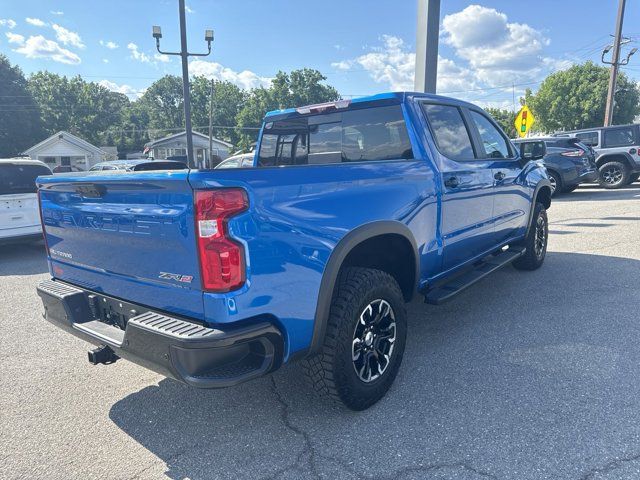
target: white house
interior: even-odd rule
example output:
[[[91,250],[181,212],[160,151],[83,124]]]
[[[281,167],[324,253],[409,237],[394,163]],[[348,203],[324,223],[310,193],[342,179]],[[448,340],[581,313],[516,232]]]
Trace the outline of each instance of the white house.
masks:
[[[52,169],[58,166],[69,166],[85,171],[95,164],[101,162],[105,157],[105,153],[101,149],[78,137],[67,132],[62,131],[55,134],[23,152],[32,159],[41,161],[47,164]]]
[[[149,142],[145,146],[145,152],[155,159],[166,159],[170,157],[175,157],[186,156],[186,132],[182,132]],[[210,161],[209,144],[209,136],[194,131],[192,136],[194,153],[194,158],[198,166],[203,166]],[[212,138],[212,154],[224,159],[228,157],[233,145],[219,139]]]

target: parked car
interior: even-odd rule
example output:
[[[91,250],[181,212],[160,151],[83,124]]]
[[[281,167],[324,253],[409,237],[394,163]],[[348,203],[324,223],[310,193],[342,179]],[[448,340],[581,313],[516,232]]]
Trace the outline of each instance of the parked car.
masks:
[[[242,154],[233,156],[226,159],[219,163],[214,169],[239,168],[248,168],[253,167],[254,163],[254,152],[249,154]]]
[[[575,137],[541,137],[536,139],[529,138],[513,140],[516,144],[524,147],[535,146],[535,141],[543,141],[546,147],[546,153],[543,161],[547,170],[552,190],[552,196],[573,191],[582,183],[596,182],[598,178],[598,173],[595,162],[595,155],[592,149]]]
[[[596,162],[599,172],[599,183],[605,188],[614,189],[623,187],[637,181],[640,177],[640,124],[593,128],[557,133],[556,136],[575,136],[583,143],[593,148],[596,153]]]
[[[83,172],[84,170],[78,167],[69,165],[59,165],[55,167],[54,167],[52,171],[55,174],[64,173]]]
[[[88,171],[93,172],[116,171],[125,171],[130,172],[139,171],[162,170],[179,170],[188,168],[186,164],[182,162],[167,160],[152,160],[140,159],[138,160],[121,160],[102,162],[95,165]]]
[[[551,186],[541,159],[545,151],[523,157],[489,115],[475,105],[442,96],[410,93],[391,93],[267,113],[259,139],[254,169],[193,170],[134,176],[115,174],[87,182],[87,177],[39,178],[39,185],[52,279],[38,285],[47,320],[74,335],[100,346],[88,355],[92,363],[110,363],[122,357],[199,388],[227,387],[270,373],[284,364],[300,358],[315,387],[352,409],[363,410],[379,400],[393,383],[403,358],[407,328],[406,303],[419,291],[429,304],[441,304],[500,267],[510,264],[521,270],[535,270],[543,264],[547,246]]]
[[[42,229],[38,207],[36,177],[52,175],[52,171],[44,163],[35,160],[19,159],[0,159],[0,243],[6,243],[23,241],[42,240]]]

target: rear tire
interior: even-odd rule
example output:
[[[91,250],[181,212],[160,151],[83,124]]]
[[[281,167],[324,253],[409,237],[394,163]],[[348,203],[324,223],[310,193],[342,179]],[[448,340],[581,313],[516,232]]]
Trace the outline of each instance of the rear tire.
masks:
[[[540,203],[536,203],[532,223],[526,238],[522,243],[526,250],[525,254],[513,262],[513,266],[517,269],[522,270],[533,270],[537,269],[543,264],[546,254],[548,239],[548,220],[545,207]]]
[[[610,161],[600,166],[599,171],[599,183],[603,188],[612,189],[620,188],[628,184],[630,176],[631,175],[628,167],[624,163],[616,161]]]
[[[554,197],[562,193],[563,189],[563,183],[561,178],[559,174],[553,171],[549,170],[547,171],[551,185],[551,196]]]
[[[402,361],[406,339],[406,311],[402,293],[395,279],[383,271],[368,268],[348,267],[341,271],[332,301],[325,337],[320,353],[302,362],[307,376],[317,391],[341,403],[350,409],[359,411],[370,407],[383,397],[392,385]]]

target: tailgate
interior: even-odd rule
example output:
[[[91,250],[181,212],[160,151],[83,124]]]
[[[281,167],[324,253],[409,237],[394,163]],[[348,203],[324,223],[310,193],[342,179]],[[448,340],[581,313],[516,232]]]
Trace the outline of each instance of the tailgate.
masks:
[[[112,175],[72,175],[39,179],[40,193],[45,234],[54,277],[106,294],[167,311],[202,319],[203,309],[197,246],[194,234],[194,208],[193,191],[187,180],[188,171],[174,172],[147,172]]]
[[[39,226],[40,222],[37,203],[37,197],[35,193],[24,193],[18,194],[0,195],[0,234],[5,230],[11,230],[24,227],[28,227]]]

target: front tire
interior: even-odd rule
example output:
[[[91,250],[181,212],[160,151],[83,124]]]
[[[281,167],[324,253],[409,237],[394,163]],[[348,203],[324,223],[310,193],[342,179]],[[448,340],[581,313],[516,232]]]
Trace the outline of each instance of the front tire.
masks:
[[[533,270],[537,269],[543,264],[546,254],[548,239],[548,219],[545,207],[540,203],[536,203],[534,210],[534,217],[527,236],[522,244],[526,249],[525,254],[513,262],[513,266],[517,269],[522,270]]]
[[[315,389],[353,410],[359,411],[370,407],[382,398],[392,385],[402,361],[406,340],[406,313],[404,300],[399,286],[395,279],[383,271],[368,268],[348,267],[341,271],[332,301],[325,337],[320,353],[303,362],[304,371]]]
[[[628,184],[630,176],[631,175],[628,167],[624,163],[616,161],[610,161],[600,166],[599,171],[599,183],[603,188],[612,189],[620,188]]]

